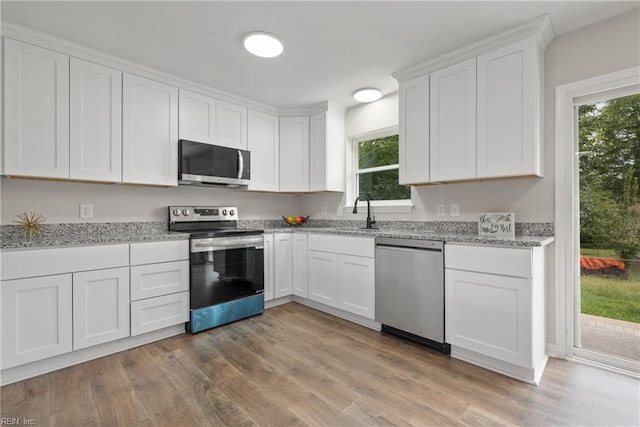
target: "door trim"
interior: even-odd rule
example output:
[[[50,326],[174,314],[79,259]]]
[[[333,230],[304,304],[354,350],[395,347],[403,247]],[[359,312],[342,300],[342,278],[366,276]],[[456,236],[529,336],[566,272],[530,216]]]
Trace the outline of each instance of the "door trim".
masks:
[[[556,319],[555,342],[555,357],[570,359],[581,356],[574,353],[574,284],[576,269],[572,268],[575,264],[575,245],[576,231],[574,227],[574,217],[579,214],[576,182],[577,171],[575,165],[574,148],[577,131],[576,117],[574,113],[575,106],[585,102],[585,97],[593,98],[594,94],[614,92],[618,95],[627,89],[631,93],[637,93],[640,86],[640,66],[627,69],[559,86],[555,90],[555,252],[555,315]]]

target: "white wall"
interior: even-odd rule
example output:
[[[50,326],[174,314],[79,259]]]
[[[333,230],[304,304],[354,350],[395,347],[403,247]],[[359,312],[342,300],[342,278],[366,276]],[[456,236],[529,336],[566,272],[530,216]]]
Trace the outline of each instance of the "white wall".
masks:
[[[24,211],[36,211],[47,217],[47,223],[86,222],[166,221],[168,217],[167,210],[168,205],[199,205],[212,206],[226,205],[237,206],[241,219],[278,218],[282,215],[291,214],[296,215],[300,214],[300,196],[264,193],[256,193],[224,188],[194,187],[181,186],[170,188],[112,185],[17,179],[8,179],[3,177],[0,182],[1,201],[0,214],[0,224],[11,224],[17,214]],[[89,220],[79,218],[79,203],[93,203],[93,219]]]

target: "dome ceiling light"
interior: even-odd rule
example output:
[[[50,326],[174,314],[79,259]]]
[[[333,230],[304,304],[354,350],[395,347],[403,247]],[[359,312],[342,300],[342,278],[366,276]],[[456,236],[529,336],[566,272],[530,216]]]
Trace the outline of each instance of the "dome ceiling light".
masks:
[[[243,42],[245,49],[254,55],[265,58],[271,58],[279,56],[283,51],[283,45],[281,41],[273,35],[265,32],[256,32],[245,35]]]
[[[380,90],[375,88],[364,88],[356,91],[353,95],[354,99],[358,101],[363,103],[372,102],[378,100],[383,96]]]

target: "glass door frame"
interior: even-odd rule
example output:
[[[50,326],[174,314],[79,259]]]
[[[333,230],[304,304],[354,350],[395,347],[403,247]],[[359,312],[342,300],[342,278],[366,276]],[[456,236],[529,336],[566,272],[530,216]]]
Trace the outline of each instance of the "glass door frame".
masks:
[[[580,242],[579,217],[578,121],[577,106],[627,95],[640,93],[640,66],[556,87],[555,136],[555,235],[555,293],[555,344],[552,356],[589,362],[636,377],[640,377],[640,363],[608,354],[576,347],[580,344],[580,304],[579,297],[580,275],[579,260]]]

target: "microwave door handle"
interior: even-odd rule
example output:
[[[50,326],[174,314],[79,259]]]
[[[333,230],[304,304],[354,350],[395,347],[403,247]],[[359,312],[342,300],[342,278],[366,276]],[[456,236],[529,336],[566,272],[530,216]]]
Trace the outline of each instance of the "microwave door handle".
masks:
[[[244,167],[244,161],[241,150],[239,150],[237,151],[238,155],[238,179],[241,179],[243,175]]]

